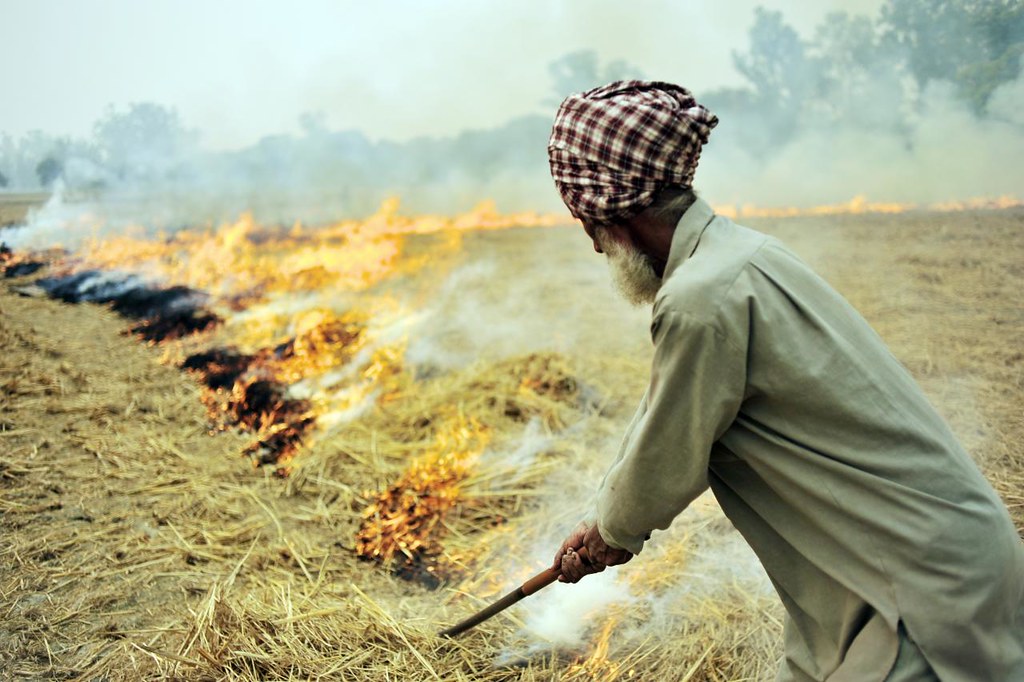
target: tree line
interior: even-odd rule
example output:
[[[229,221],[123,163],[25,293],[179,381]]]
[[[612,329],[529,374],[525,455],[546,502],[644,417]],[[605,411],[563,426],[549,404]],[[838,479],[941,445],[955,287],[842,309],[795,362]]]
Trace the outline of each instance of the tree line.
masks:
[[[549,114],[518,117],[494,129],[462,132],[448,137],[423,137],[406,142],[372,141],[358,131],[330,131],[317,116],[303,116],[301,135],[269,135],[248,148],[227,152],[203,152],[197,132],[187,128],[173,109],[152,103],[135,103],[123,110],[109,109],[95,125],[91,139],[81,140],[32,132],[17,140],[0,135],[0,186],[22,189],[51,186],[59,177],[79,191],[99,193],[121,185],[243,192],[272,186],[287,192],[319,187],[334,192],[356,210],[371,209],[384,193],[420,188],[427,197],[440,188],[464,187],[467,193],[511,185],[516,177],[539,178],[547,173],[545,144],[554,107],[564,96],[620,78],[645,77],[640,69],[622,60],[603,64],[594,50],[567,54],[549,65],[550,92],[541,104]],[[810,36],[800,36],[780,12],[757,8],[745,48],[732,53],[733,62],[745,85],[696,94],[731,127],[730,140],[756,159],[782,149],[804,127],[909,131],[927,88],[938,82],[945,83],[953,99],[980,120],[992,115],[989,106],[998,88],[1019,78],[1024,47],[1024,4],[1017,0],[886,0],[877,19],[843,13],[830,14]],[[521,203],[530,201],[534,185],[527,183]]]

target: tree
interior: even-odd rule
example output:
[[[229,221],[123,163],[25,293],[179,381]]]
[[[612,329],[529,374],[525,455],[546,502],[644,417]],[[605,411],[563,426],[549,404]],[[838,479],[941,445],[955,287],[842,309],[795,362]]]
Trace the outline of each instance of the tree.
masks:
[[[796,30],[786,23],[781,12],[771,11],[759,6],[755,12],[755,21],[749,33],[750,45],[748,53],[744,54],[733,52],[733,61],[736,68],[754,87],[755,91],[764,99],[782,100],[787,103],[798,103],[819,88],[814,63],[808,56],[805,45]]]
[[[750,47],[747,53],[732,52],[734,66],[748,81],[753,89],[748,102],[757,112],[759,136],[763,139],[761,145],[773,146],[784,143],[795,133],[801,111],[809,100],[820,95],[823,89],[823,82],[818,62],[808,55],[805,44],[796,31],[784,21],[782,13],[758,7],[755,13],[755,21],[749,33]],[[735,91],[731,99],[738,101],[742,97]]]
[[[193,153],[198,137],[197,132],[184,128],[175,110],[150,102],[132,103],[124,114],[112,108],[94,125],[94,133],[102,153],[103,159],[115,174],[122,179],[153,180],[163,179],[175,170],[187,156]]]
[[[8,177],[1,172],[0,173],[0,188],[5,188],[8,186],[9,182]]]
[[[1017,0],[889,0],[882,8],[881,19],[885,40],[905,51],[908,69],[921,87],[934,80],[948,80],[956,85],[958,95],[970,104],[976,113],[983,114],[993,92],[1001,84],[1015,80],[1021,72],[1021,59],[1024,54],[1024,4]]]
[[[553,90],[552,97],[545,99],[544,104],[559,105],[564,98],[571,94],[585,91],[618,80],[644,78],[638,68],[622,60],[616,60],[609,63],[602,69],[599,64],[597,53],[592,50],[583,50],[565,54],[549,64],[548,71],[553,81],[552,86]]]
[[[61,175],[64,169],[63,162],[53,156],[47,156],[36,165],[36,172],[41,186],[45,188],[50,188],[53,184]]]
[[[872,129],[882,127],[902,129],[900,105],[905,96],[902,73],[893,66],[901,62],[901,53],[891,44],[883,42],[875,22],[866,17],[839,12],[829,14],[816,30],[815,38],[809,46],[814,55],[821,80],[822,91],[814,106],[815,117],[838,124],[851,125]]]
[[[326,121],[326,113],[322,111],[308,111],[299,115],[299,126],[307,137],[322,136],[329,133]]]
[[[844,12],[838,12],[827,15],[823,23],[818,26],[813,44],[816,51],[821,57],[823,74],[828,80],[838,80],[853,73],[859,77],[862,73],[875,71],[883,59],[879,49],[879,38],[873,21],[863,16],[852,16]]]

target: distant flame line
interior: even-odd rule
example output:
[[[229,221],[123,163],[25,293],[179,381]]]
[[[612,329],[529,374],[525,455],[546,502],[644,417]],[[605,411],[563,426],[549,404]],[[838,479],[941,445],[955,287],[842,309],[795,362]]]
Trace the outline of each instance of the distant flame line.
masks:
[[[1024,201],[1008,195],[994,198],[979,197],[961,201],[948,201],[923,204],[904,202],[870,202],[865,195],[859,195],[846,202],[808,207],[784,206],[758,206],[751,204],[716,204],[713,209],[719,214],[733,219],[752,218],[773,218],[840,215],[855,215],[875,213],[888,214],[904,213],[910,211],[926,211],[953,212],[971,210],[993,210],[1024,207]]]

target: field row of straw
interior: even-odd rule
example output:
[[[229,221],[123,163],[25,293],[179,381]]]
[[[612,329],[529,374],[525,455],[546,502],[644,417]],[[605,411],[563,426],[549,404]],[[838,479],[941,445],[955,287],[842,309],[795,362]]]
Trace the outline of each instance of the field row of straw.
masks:
[[[595,487],[643,385],[648,359],[642,315],[609,303],[602,265],[578,234],[564,228],[467,234],[462,246],[465,263],[492,263],[491,270],[465,270],[446,330],[470,347],[463,360],[416,367],[414,356],[376,407],[297,455],[290,477],[281,478],[239,456],[248,439],[230,430],[211,435],[200,385],[173,365],[162,351],[120,333],[127,323],[103,308],[20,296],[14,279],[0,285],[0,678],[266,680],[771,680],[780,655],[782,611],[756,562],[711,500],[703,498],[633,562],[577,585],[552,587],[454,641],[435,635],[543,567]],[[1024,313],[1017,299],[1024,283],[1024,210],[765,220],[754,226],[782,237],[853,302],[911,370],[1007,502],[1019,528],[1024,528]],[[419,503],[445,506],[434,527],[406,536],[429,561],[403,562],[403,547],[381,543],[380,524],[414,523]],[[499,334],[450,323],[467,310],[497,310],[513,322]],[[358,557],[360,545],[388,552],[398,575],[379,561]],[[608,334],[614,319],[630,323],[620,334]]]

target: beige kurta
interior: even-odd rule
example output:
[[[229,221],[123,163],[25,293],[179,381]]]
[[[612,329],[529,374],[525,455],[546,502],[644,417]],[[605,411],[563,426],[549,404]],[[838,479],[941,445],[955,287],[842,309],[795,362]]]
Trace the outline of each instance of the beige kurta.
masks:
[[[609,543],[638,553],[651,529],[662,529],[709,485],[729,518],[757,553],[787,609],[786,654],[780,680],[882,681],[891,672],[901,642],[911,641],[944,682],[1024,681],[1024,548],[1003,504],[914,381],[867,323],[843,298],[778,241],[718,216],[700,199],[680,220],[653,313],[652,332],[655,352],[649,388],[626,434],[620,454],[602,483],[597,508],[599,530]]]

